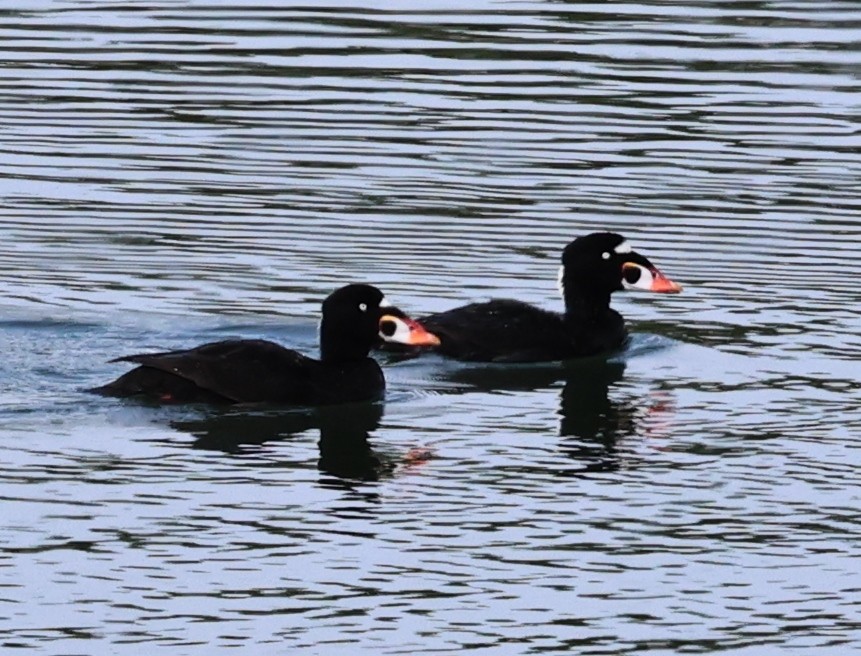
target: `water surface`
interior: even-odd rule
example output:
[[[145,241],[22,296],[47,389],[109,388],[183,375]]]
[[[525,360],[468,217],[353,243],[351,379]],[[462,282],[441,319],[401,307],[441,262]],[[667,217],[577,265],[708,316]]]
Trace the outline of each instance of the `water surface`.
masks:
[[[861,9],[853,1],[568,3],[564,2],[385,3],[372,10],[347,1],[271,5],[213,2],[38,2],[0,11],[0,491],[0,646],[50,654],[235,652],[237,647],[267,653],[630,653],[848,654],[861,648],[857,554],[861,323],[855,270],[861,255],[859,121]],[[561,366],[503,367],[383,357],[390,388],[384,404],[312,412],[286,408],[158,408],[89,396],[80,391],[126,370],[105,361],[130,352],[186,346],[231,336],[264,337],[313,353],[319,301],[349,280],[373,282],[404,309],[420,314],[496,295],[559,309],[554,279],[561,249],[574,236],[603,229],[619,231],[686,290],[677,297],[617,294],[613,304],[627,317],[634,337],[625,353]]]

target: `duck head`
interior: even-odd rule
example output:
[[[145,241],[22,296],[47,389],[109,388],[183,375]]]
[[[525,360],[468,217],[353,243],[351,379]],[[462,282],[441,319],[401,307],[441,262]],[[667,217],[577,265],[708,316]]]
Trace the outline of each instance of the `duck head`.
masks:
[[[439,339],[427,331],[417,322],[398,309],[390,306],[382,292],[374,286],[365,284],[350,284],[335,291],[324,300],[322,307],[322,317],[320,325],[320,352],[322,360],[353,360],[367,357],[369,352],[383,340],[415,345],[439,345]]]
[[[610,295],[615,291],[626,289],[637,289],[660,293],[679,293],[683,287],[668,278],[647,258],[633,250],[629,243],[619,234],[599,231],[576,239],[567,245],[563,252],[559,278],[560,290],[566,303],[566,307],[584,302],[608,305]]]

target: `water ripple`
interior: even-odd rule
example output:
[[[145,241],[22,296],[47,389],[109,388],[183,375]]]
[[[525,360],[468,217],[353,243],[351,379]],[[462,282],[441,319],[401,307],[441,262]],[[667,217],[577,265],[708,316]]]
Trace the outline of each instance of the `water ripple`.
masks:
[[[842,655],[859,646],[853,469],[861,421],[856,364],[861,345],[854,266],[861,255],[858,195],[858,6],[843,1],[593,4],[482,1],[461,9],[435,0],[369,9],[348,0],[303,5],[144,0],[109,3],[33,1],[25,9],[0,11],[0,230],[0,419],[0,496],[5,501],[0,556],[1,644],[50,653],[166,646],[176,653],[246,649],[402,653],[681,652],[796,650]],[[332,288],[354,279],[378,283],[403,309],[420,314],[487,297],[516,297],[558,311],[555,279],[561,248],[577,234],[615,229],[687,289],[673,298],[619,293],[613,301],[633,329],[630,347],[611,360],[545,367],[469,367],[434,357],[402,362],[382,356],[390,386],[385,404],[320,413],[278,409],[153,408],[86,396],[80,391],[123,370],[105,361],[128,352],[186,346],[231,336],[265,337],[314,354],[319,303]]]

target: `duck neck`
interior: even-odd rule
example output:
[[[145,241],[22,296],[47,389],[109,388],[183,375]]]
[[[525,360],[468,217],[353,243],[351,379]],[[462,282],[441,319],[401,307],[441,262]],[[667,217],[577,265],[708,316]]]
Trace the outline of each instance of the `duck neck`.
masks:
[[[325,362],[332,363],[355,361],[367,358],[371,347],[363,343],[360,337],[350,331],[339,329],[337,325],[331,325],[324,320],[320,323],[320,359]]]
[[[610,309],[610,303],[611,293],[598,291],[574,284],[566,281],[564,292],[565,314],[568,319],[583,321],[588,320],[592,321],[604,317]]]

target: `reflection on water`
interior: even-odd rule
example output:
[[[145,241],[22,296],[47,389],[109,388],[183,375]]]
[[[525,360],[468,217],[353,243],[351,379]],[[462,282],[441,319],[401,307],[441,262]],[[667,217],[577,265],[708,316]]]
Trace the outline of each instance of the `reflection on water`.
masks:
[[[557,470],[556,474],[575,475],[592,472],[611,471],[634,464],[627,460],[631,448],[638,444],[663,437],[672,421],[674,410],[673,394],[663,390],[648,390],[633,394],[622,386],[628,354],[618,356],[586,358],[565,363],[552,363],[529,365],[505,365],[472,363],[468,365],[448,365],[430,374],[442,394],[497,393],[504,392],[547,391],[560,396],[558,404],[560,449],[576,466]],[[638,339],[638,344],[649,341]]]
[[[616,458],[616,442],[627,437],[636,437],[640,434],[635,423],[640,409],[628,402],[614,402],[611,398],[611,387],[622,379],[625,368],[624,362],[592,359],[577,366],[577,372],[569,370],[561,395],[560,410],[560,436],[570,438],[563,441],[562,448],[573,460],[588,462],[587,471],[615,470],[619,465]]]
[[[861,651],[856,599],[861,585],[856,559],[861,330],[854,268],[861,257],[858,126],[861,4],[839,0],[593,3],[556,2],[386,3],[372,8],[340,0],[306,3],[33,1],[0,11],[0,491],[0,646],[39,653],[139,653],[163,646],[171,653],[256,651],[373,653],[809,653],[838,656]],[[81,393],[118,373],[110,357],[234,337],[261,337],[313,353],[320,299],[347,281],[374,282],[399,306],[420,315],[498,296],[559,310],[555,279],[561,249],[571,238],[603,228],[622,233],[686,289],[675,299],[617,293],[612,305],[628,319],[633,344],[619,356],[547,368],[465,366],[432,358],[384,362],[389,389],[384,405],[325,410],[154,408]]]
[[[485,392],[541,390],[562,385],[558,413],[561,417],[559,431],[562,451],[578,464],[578,471],[610,471],[619,467],[616,443],[625,440],[646,439],[641,420],[645,414],[667,414],[669,405],[665,399],[657,402],[652,398],[613,400],[612,387],[624,377],[625,361],[591,358],[565,364],[509,366],[501,365],[473,365],[439,370],[431,373],[437,384],[442,384],[445,394],[465,394]],[[375,403],[291,410],[259,409],[252,406],[210,411],[205,417],[170,421],[171,428],[194,435],[193,448],[240,453],[248,446],[289,439],[312,429],[319,432],[320,470],[337,477],[362,480],[378,480],[381,475],[391,475],[397,463],[374,452],[369,441],[372,433],[380,427],[384,406]],[[404,460],[415,462],[416,453]]]
[[[383,414],[383,405],[376,402],[308,409],[284,410],[259,410],[239,408],[210,414],[200,419],[171,421],[171,425],[174,429],[192,434],[195,438],[192,446],[199,449],[218,450],[230,453],[241,453],[244,447],[279,440],[284,440],[313,429],[319,431],[319,456],[318,466],[321,471],[340,478],[362,480],[378,480],[381,475],[391,474],[397,463],[376,454],[370,444],[370,435],[379,427]]]

